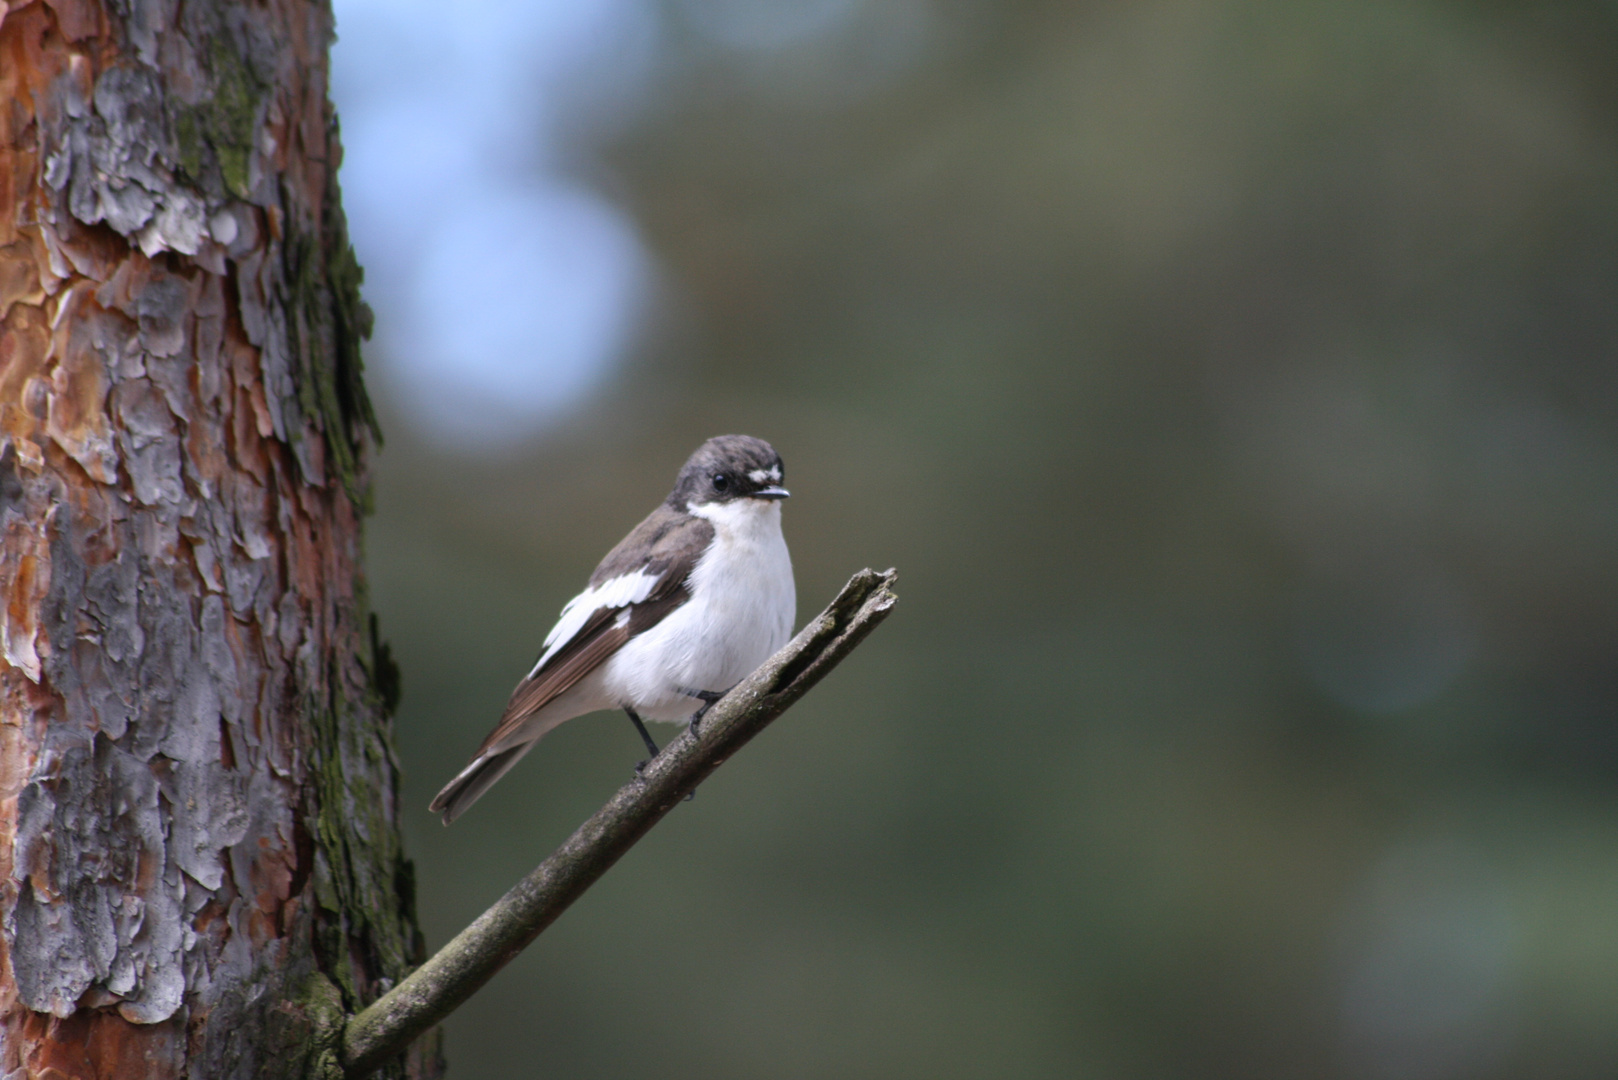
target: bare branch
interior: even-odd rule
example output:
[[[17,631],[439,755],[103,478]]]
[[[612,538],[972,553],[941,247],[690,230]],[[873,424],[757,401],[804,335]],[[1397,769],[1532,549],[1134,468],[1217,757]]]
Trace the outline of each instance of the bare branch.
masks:
[[[866,570],[855,575],[823,613],[709,711],[697,734],[683,733],[537,868],[405,980],[346,1024],[342,1045],[345,1076],[355,1079],[369,1074],[454,1010],[530,943],[685,796],[749,740],[792,705],[842,659],[889,613],[897,599],[892,589],[897,573]]]

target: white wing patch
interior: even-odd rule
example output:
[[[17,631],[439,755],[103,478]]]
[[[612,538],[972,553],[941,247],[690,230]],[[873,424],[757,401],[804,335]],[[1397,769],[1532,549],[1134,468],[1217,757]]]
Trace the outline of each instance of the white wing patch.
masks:
[[[644,571],[638,571],[609,579],[571,599],[562,609],[559,620],[544,639],[545,651],[529,674],[531,679],[563,648],[575,637],[595,613],[604,608],[623,608],[644,601],[651,593],[662,576]]]

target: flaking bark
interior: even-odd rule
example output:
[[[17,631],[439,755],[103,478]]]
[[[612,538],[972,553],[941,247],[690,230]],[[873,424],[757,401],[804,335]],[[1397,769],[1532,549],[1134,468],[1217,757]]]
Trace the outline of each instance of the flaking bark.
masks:
[[[238,5],[216,0],[25,0],[0,9],[0,1075],[254,1077],[329,1074],[341,1021],[401,978],[420,946],[396,822],[396,770],[386,713],[393,681],[367,618],[359,560],[366,443],[374,424],[360,377],[358,343],[368,321],[334,183],[340,150],[325,87],[330,8],[297,0]],[[423,1051],[390,1071],[433,1074],[435,1055]]]

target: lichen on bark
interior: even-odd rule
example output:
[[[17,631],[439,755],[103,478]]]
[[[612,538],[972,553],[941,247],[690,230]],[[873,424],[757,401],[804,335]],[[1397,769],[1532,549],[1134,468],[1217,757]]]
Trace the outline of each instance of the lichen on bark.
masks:
[[[410,871],[397,838],[397,770],[387,712],[397,684],[368,614],[359,560],[368,445],[379,437],[362,382],[359,343],[369,327],[334,179],[340,152],[324,78],[332,23],[326,4],[284,0],[241,6],[217,0],[38,0],[0,7],[0,1075],[303,1076],[327,1071],[340,1018],[392,985],[419,954]],[[437,1068],[429,1050],[394,1068],[425,1076]]]

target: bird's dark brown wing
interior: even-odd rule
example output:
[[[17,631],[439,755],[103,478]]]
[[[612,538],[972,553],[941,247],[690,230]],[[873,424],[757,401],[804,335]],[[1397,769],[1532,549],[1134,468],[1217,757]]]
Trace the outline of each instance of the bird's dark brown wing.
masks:
[[[585,600],[593,594],[610,597],[612,584],[637,573],[656,577],[642,599],[627,603],[607,603],[590,610],[581,625],[563,642],[553,642],[534,669],[516,687],[499,722],[480,747],[481,755],[516,733],[526,720],[608,659],[630,639],[657,624],[690,597],[685,584],[696,563],[713,538],[713,526],[706,520],[677,512],[665,505],[652,513],[604,559],[590,579],[590,589],[574,601]]]
[[[711,522],[663,504],[646,517],[617,545],[606,555],[591,575],[589,585],[595,589],[610,580],[641,571],[670,575],[683,585],[691,570],[713,539],[714,531]]]

